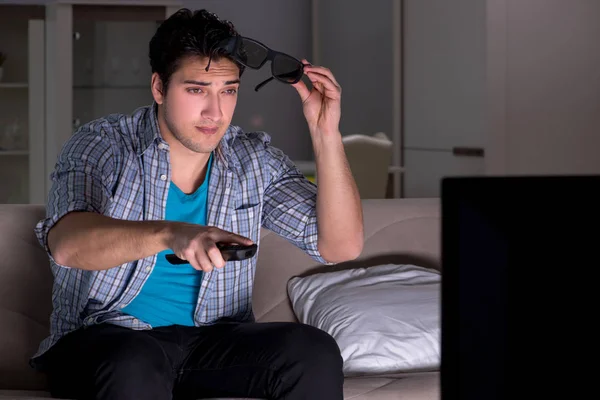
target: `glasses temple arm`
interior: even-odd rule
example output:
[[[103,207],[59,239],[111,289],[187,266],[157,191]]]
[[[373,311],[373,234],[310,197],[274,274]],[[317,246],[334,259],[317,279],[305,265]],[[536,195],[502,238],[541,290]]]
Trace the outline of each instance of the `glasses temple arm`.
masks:
[[[258,91],[272,80],[275,78],[273,77],[271,77],[260,83],[255,87],[255,91],[257,92]]]

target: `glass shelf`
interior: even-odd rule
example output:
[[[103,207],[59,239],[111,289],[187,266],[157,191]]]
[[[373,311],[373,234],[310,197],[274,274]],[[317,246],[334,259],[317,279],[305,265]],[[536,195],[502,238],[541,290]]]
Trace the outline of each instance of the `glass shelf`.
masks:
[[[72,87],[75,89],[86,89],[93,90],[114,89],[118,90],[125,89],[148,90],[150,90],[150,80],[147,85],[76,85]]]
[[[1,150],[0,148],[0,156],[25,156],[29,155],[29,151],[25,150]]]
[[[164,19],[165,11],[164,7],[150,7],[142,9],[125,5],[109,9],[86,5],[73,5],[73,55],[72,59],[73,77],[72,87],[73,93],[73,129],[90,121],[114,113],[129,113],[139,107],[153,103],[151,88],[151,70],[147,54],[148,43],[154,34],[159,23],[157,19]]]
[[[25,82],[0,82],[0,89],[27,89],[29,85]]]

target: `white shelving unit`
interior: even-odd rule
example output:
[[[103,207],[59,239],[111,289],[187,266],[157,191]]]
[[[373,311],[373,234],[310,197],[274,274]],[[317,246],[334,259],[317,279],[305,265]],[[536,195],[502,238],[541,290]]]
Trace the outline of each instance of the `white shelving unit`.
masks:
[[[7,54],[7,59],[3,67],[3,75],[0,81],[0,172],[0,203],[43,203],[45,198],[45,170],[43,161],[45,141],[44,129],[45,109],[44,100],[45,78],[44,42],[45,44],[44,7],[40,5],[1,4],[0,9],[0,51]]]
[[[156,30],[158,23],[182,7],[178,0],[54,0],[46,4],[46,76],[53,78],[46,81],[46,141],[45,156],[46,170],[51,172],[61,148],[79,125],[112,112],[128,113],[140,106],[151,103],[150,79],[151,75],[147,57],[148,42]],[[50,181],[46,180],[45,191],[50,190]]]
[[[0,85],[0,203],[21,203],[44,204],[51,184],[50,176],[55,166],[58,154],[78,125],[111,112],[131,112],[134,108],[151,103],[150,72],[147,57],[148,42],[161,21],[183,6],[177,0],[13,0],[0,2],[0,51],[8,54]]]

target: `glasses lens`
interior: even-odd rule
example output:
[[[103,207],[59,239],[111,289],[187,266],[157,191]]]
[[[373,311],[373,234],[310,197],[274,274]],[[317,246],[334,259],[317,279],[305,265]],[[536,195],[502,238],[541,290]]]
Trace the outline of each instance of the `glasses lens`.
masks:
[[[268,54],[268,50],[267,48],[252,40],[246,39],[242,39],[240,47],[238,50],[238,56],[240,60],[248,67],[253,68],[260,68],[260,67],[266,59]]]
[[[299,81],[302,76],[303,71],[303,67],[301,63],[297,60],[292,57],[282,54],[277,54],[274,58],[272,64],[272,72],[274,77],[284,82],[289,83],[295,83]]]

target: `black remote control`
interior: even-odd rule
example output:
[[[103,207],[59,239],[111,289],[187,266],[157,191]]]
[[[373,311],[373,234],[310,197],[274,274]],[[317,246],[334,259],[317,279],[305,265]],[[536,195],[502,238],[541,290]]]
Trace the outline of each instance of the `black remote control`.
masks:
[[[258,247],[256,244],[254,244],[247,246],[236,244],[229,244],[217,243],[217,247],[218,247],[225,261],[237,261],[247,259],[252,257],[256,254]],[[174,265],[188,264],[190,263],[186,260],[181,259],[174,254],[168,254],[165,256],[168,262]]]

